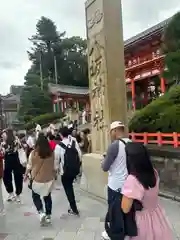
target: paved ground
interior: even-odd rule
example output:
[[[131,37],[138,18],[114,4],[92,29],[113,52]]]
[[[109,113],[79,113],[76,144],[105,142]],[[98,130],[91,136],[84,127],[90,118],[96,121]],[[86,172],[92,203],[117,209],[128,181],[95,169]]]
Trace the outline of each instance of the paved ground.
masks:
[[[29,190],[25,186],[23,197],[23,204],[20,205],[16,203],[5,203],[6,211],[6,217],[0,217],[0,240],[71,240],[99,240],[101,239],[100,235],[104,225],[103,221],[106,210],[106,204],[95,199],[94,199],[87,194],[83,192],[77,190],[78,196],[80,192],[80,197],[79,208],[81,212],[81,216],[79,218],[67,215],[67,210],[68,206],[64,194],[63,189],[59,186],[53,193],[53,222],[52,226],[40,228],[38,216],[32,204],[31,197]],[[169,200],[161,199],[162,203],[165,208],[170,221],[172,223],[174,231],[174,239],[180,239],[180,205],[177,203]]]

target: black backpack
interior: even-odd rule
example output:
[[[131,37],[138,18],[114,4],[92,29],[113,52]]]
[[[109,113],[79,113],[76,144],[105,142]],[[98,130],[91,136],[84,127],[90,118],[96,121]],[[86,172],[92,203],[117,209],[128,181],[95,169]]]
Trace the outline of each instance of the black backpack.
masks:
[[[80,172],[80,168],[81,164],[78,152],[75,146],[75,142],[73,139],[72,144],[68,144],[67,147],[64,143],[60,142],[59,145],[65,150],[64,157],[64,164],[63,169],[65,177],[66,176],[72,177],[76,177]]]

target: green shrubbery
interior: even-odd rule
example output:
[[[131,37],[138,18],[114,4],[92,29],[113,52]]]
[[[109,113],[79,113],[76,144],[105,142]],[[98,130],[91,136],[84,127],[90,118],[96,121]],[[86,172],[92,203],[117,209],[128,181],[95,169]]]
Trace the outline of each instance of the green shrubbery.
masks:
[[[180,86],[176,86],[172,88],[167,92],[167,93],[151,103],[141,110],[137,111],[129,123],[129,128],[130,132],[163,132],[165,133],[180,132]]]
[[[37,123],[41,125],[41,126],[52,123],[53,122],[59,119],[59,120],[64,117],[64,114],[60,113],[48,113],[46,114],[40,115],[34,118],[30,121],[26,123],[24,127],[25,127],[25,129],[29,130],[35,128],[35,124]]]

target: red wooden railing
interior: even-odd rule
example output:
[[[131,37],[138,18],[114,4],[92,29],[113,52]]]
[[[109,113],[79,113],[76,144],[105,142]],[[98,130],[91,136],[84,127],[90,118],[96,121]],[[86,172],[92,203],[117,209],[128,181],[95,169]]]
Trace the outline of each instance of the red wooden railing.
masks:
[[[160,133],[162,132],[154,133],[133,133],[133,132],[129,134],[129,135],[132,140],[132,141],[139,142],[146,144],[157,144],[158,146],[169,145],[174,146],[172,147],[176,148],[180,146],[180,133],[175,133],[177,132],[171,133]]]

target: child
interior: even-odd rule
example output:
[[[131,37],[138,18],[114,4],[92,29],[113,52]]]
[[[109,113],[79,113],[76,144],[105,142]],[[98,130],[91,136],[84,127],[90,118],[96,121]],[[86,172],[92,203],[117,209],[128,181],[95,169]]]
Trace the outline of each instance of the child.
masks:
[[[148,153],[146,148],[143,144],[137,143],[127,143],[126,147],[127,159],[127,164],[129,175],[126,180],[122,189],[123,198],[121,206],[124,213],[128,213],[130,210],[135,199],[140,201],[143,205],[143,210],[136,213],[136,222],[138,230],[138,236],[131,238],[126,239],[133,240],[161,240],[159,239],[168,240],[172,240],[172,232],[165,216],[162,208],[160,205],[158,197],[159,189],[159,180],[158,173],[154,170]]]

